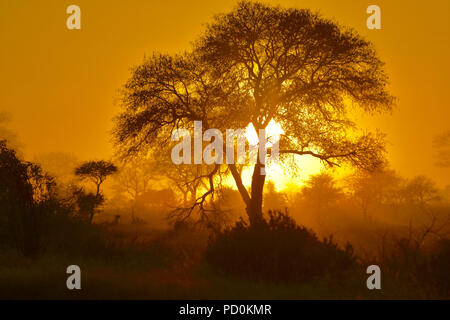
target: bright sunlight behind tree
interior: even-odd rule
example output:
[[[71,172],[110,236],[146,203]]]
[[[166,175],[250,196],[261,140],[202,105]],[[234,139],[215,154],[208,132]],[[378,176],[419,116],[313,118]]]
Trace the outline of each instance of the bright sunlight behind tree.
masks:
[[[173,56],[155,54],[135,69],[124,90],[122,112],[116,119],[115,140],[121,154],[126,156],[161,148],[170,142],[171,131],[178,128],[192,129],[193,121],[202,121],[204,130],[215,128],[220,130],[245,128],[250,124],[257,130],[266,128],[272,120],[280,125],[284,133],[280,141],[281,161],[290,156],[310,155],[330,166],[346,163],[369,171],[383,164],[384,147],[382,135],[370,133],[358,134],[357,126],[348,117],[349,106],[356,106],[369,113],[391,111],[394,99],[387,90],[388,78],[372,44],[351,30],[306,9],[286,9],[253,2],[243,1],[229,14],[218,15],[196,42],[191,52]],[[249,221],[253,225],[261,221],[265,175],[260,173],[265,164],[259,156],[252,175],[251,189],[247,189],[242,182],[241,171],[235,164],[211,164],[207,176],[209,183],[208,188],[195,204],[201,206],[215,191],[214,175],[231,173],[247,209]]]

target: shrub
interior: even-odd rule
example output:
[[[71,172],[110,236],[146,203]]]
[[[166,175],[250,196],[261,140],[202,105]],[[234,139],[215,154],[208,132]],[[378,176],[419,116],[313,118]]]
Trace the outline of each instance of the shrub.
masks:
[[[431,289],[432,297],[444,298],[446,299],[450,298],[450,239],[442,239],[439,243],[438,247],[435,253],[431,254],[429,258],[426,270],[422,269],[419,278],[421,287],[427,287]]]
[[[220,271],[249,279],[281,281],[297,281],[304,282],[319,277],[332,277],[339,280],[350,269],[356,265],[356,260],[354,256],[352,247],[348,244],[345,250],[341,250],[333,242],[331,237],[320,241],[312,231],[298,225],[288,214],[277,211],[269,211],[268,216],[260,226],[252,227],[241,220],[235,226],[217,234],[211,238],[206,253],[206,259],[209,264]]]

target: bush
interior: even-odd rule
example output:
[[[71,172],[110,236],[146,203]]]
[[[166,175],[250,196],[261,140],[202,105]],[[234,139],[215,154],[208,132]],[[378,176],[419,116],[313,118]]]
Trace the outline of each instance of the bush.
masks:
[[[428,264],[423,269],[423,266],[419,275],[419,280],[422,287],[427,287],[431,289],[431,296],[434,298],[441,298],[450,299],[450,239],[442,239],[439,243],[438,247],[435,253],[431,254],[428,260]]]
[[[319,277],[331,277],[341,280],[345,273],[354,267],[356,263],[352,247],[348,244],[345,250],[341,250],[333,242],[331,237],[320,241],[312,231],[300,226],[286,213],[269,211],[268,218],[260,225],[256,227],[251,227],[241,220],[233,228],[229,228],[211,238],[206,253],[206,261],[215,268],[223,272],[248,279],[282,281],[295,281],[304,282]]]
[[[104,232],[97,226],[89,223],[84,220],[62,215],[53,215],[48,217],[45,223],[45,232],[43,237],[45,248],[47,252],[68,254],[75,256],[99,256],[103,254],[108,247],[108,241]]]

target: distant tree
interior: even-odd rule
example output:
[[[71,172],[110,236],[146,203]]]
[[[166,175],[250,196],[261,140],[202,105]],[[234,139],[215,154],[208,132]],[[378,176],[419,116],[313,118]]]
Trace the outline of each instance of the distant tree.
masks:
[[[75,169],[75,175],[76,175],[84,179],[88,179],[93,182],[96,186],[96,195],[99,195],[101,192],[100,188],[102,183],[104,182],[107,177],[117,172],[118,170],[116,166],[112,163],[104,160],[98,161],[92,161],[86,162],[81,165]]]
[[[201,177],[207,174],[205,166],[199,164],[193,165],[185,164],[175,165],[166,161],[158,163],[156,169],[162,178],[168,180],[171,188],[178,193],[182,195],[182,207],[187,208],[196,202],[198,193],[200,188],[206,187],[206,180]]]
[[[440,204],[441,196],[439,191],[434,181],[425,176],[417,176],[407,181],[402,191],[405,204],[412,205],[418,209],[417,214],[409,214],[409,234],[407,240],[417,251],[430,237],[441,239],[448,238],[450,232],[448,228],[450,221],[450,216],[446,210],[440,212],[439,207],[434,205]]]
[[[369,218],[372,211],[382,205],[387,204],[399,205],[403,200],[402,188],[404,184],[404,180],[395,171],[386,169],[381,169],[373,172],[357,171],[353,174],[345,179],[347,188],[354,201],[360,208],[364,218]]]
[[[450,185],[446,185],[448,186],[445,186],[442,192],[443,198],[444,201],[450,204]]]
[[[278,210],[282,211],[286,209],[284,208],[287,208],[287,195],[281,192],[277,192],[275,185],[272,181],[269,181],[266,186],[264,193],[264,203],[263,201],[264,206],[263,206],[266,211],[271,210],[276,211],[274,210]]]
[[[113,188],[116,193],[116,199],[123,204],[129,202],[131,207],[131,217],[133,223],[142,222],[143,220],[134,214],[139,206],[145,205],[139,201],[142,200],[142,196],[152,188],[152,184],[159,182],[160,176],[155,169],[156,165],[152,159],[140,158],[136,158],[134,159],[130,159],[122,164],[117,175],[115,175]],[[124,197],[122,201],[119,200],[120,197]]]
[[[440,198],[438,190],[434,181],[429,178],[425,176],[417,176],[407,182],[404,188],[403,193],[406,201],[416,205],[425,210],[426,205],[433,201],[439,200]]]
[[[331,208],[335,206],[337,201],[342,198],[343,194],[340,188],[336,186],[336,182],[330,174],[326,173],[318,173],[320,174],[313,175],[309,177],[301,191],[304,200],[309,210],[312,210],[317,216],[319,220],[323,220],[329,212]]]
[[[436,159],[436,164],[441,167],[450,167],[450,131],[447,131],[435,137],[433,141],[433,146],[437,151]]]
[[[117,172],[118,170],[116,166],[112,163],[104,160],[94,161],[85,162],[75,169],[75,175],[80,177],[84,179],[87,179],[94,183],[96,187],[96,194],[87,194],[81,193],[81,198],[79,198],[79,206],[81,201],[82,206],[85,210],[89,209],[89,221],[92,222],[95,213],[95,209],[102,203],[104,198],[101,192],[101,186],[107,177]]]
[[[118,193],[124,194],[134,202],[145,192],[150,189],[152,180],[158,180],[158,178],[153,161],[145,159],[134,159],[125,163],[121,166],[118,174],[114,176],[115,183],[113,187]]]
[[[114,135],[117,148],[124,156],[156,149],[169,144],[172,131],[178,128],[192,129],[193,121],[202,120],[203,130],[214,128],[221,130],[244,128],[251,123],[256,130],[265,129],[273,119],[285,130],[280,143],[281,160],[296,156],[309,155],[319,159],[331,167],[346,163],[370,171],[385,162],[383,136],[379,134],[359,134],[348,115],[350,104],[370,113],[390,111],[394,100],[387,90],[388,81],[383,63],[378,57],[373,45],[348,28],[343,27],[308,10],[290,9],[269,6],[262,3],[243,1],[230,13],[216,16],[203,35],[196,43],[193,52],[178,56],[155,55],[136,68],[124,91],[123,102],[124,111],[117,117]],[[245,187],[240,173],[233,163],[227,166],[246,205],[248,218],[252,225],[262,221],[262,207],[265,176],[262,170],[265,166],[262,158],[255,163],[250,190]],[[217,181],[213,177],[220,172],[220,165],[211,165],[206,176],[208,182],[206,190],[194,203],[201,207],[206,199],[214,194]]]
[[[158,190],[150,188],[148,190],[139,196],[138,200],[148,208],[148,209],[155,210],[160,212],[167,211],[167,208],[172,205],[176,202],[174,191],[168,188],[165,188]]]

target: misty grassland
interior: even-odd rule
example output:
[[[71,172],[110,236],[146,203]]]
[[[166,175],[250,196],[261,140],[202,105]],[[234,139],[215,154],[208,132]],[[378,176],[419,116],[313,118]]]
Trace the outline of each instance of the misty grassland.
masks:
[[[0,252],[0,299],[59,299],[402,299],[449,298],[449,242],[435,235],[448,233],[448,226],[432,220],[416,206],[398,207],[381,206],[386,210],[392,209],[398,216],[390,219],[383,211],[375,212],[376,204],[369,211],[368,216],[356,215],[348,205],[345,194],[327,204],[331,195],[330,190],[314,201],[307,185],[295,200],[273,190],[267,194],[267,198],[275,208],[286,201],[297,201],[291,215],[316,231],[297,229],[292,225],[293,221],[281,212],[267,211],[268,230],[256,231],[248,230],[235,214],[221,220],[223,225],[221,236],[194,219],[171,224],[167,219],[152,219],[152,215],[168,217],[168,212],[142,211],[140,223],[133,222],[131,215],[124,215],[121,222],[115,225],[107,223],[110,216],[106,208],[92,224],[74,217],[48,217],[44,224],[40,251],[37,256],[26,257],[14,248],[3,246]],[[366,267],[372,264],[380,265],[382,272],[382,290],[368,290],[366,286]],[[82,290],[68,290],[66,286],[66,267],[74,264],[80,266],[82,276]],[[427,205],[441,219],[448,211],[448,206]],[[413,212],[415,207],[416,225],[408,220],[402,221],[402,210]],[[326,207],[314,208],[312,204]],[[229,190],[229,198],[235,193]]]
[[[450,293],[449,189],[438,189],[433,181],[423,176],[407,179],[388,169],[371,172],[356,172],[338,180],[330,171],[311,176],[304,184],[292,186],[285,190],[276,190],[274,183],[269,180],[264,189],[263,220],[253,225],[249,223],[244,204],[238,191],[223,185],[204,211],[193,206],[198,191],[189,186],[185,193],[172,189],[164,180],[148,179],[155,167],[129,164],[118,168],[106,161],[90,161],[74,167],[62,156],[59,167],[44,159],[37,163],[23,160],[4,142],[0,140],[0,205],[0,298],[7,299],[321,299],[449,299]],[[374,264],[381,267],[381,290],[368,290],[366,268]],[[71,264],[81,268],[81,290],[69,290],[65,284],[69,276],[66,271]],[[109,186],[101,185],[108,177]],[[91,179],[102,173],[101,179]]]
[[[113,245],[105,252],[92,256],[90,252],[76,256],[70,253],[46,253],[37,259],[29,259],[12,250],[1,250],[0,298],[5,299],[314,299],[393,298],[418,297],[409,292],[409,286],[392,279],[392,283],[383,277],[383,290],[378,292],[370,291],[366,288],[364,269],[356,270],[354,274],[349,274],[345,280],[333,279],[331,275],[322,279],[293,283],[256,279],[247,279],[237,276],[224,274],[205,262],[202,255],[207,239],[206,235],[191,231],[178,234],[168,230],[153,240],[145,241],[138,245],[134,244]],[[79,265],[82,273],[82,290],[68,290],[66,286],[66,267],[73,264]],[[129,237],[123,240],[133,241],[137,234],[131,231]],[[122,232],[124,227],[117,227],[117,231]],[[115,230],[109,235],[114,236]]]

